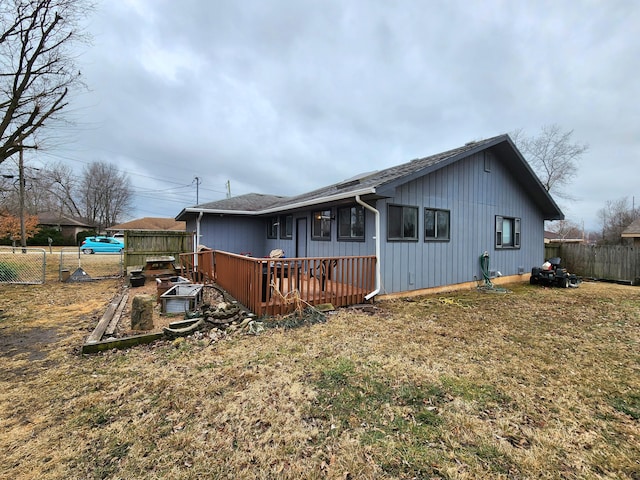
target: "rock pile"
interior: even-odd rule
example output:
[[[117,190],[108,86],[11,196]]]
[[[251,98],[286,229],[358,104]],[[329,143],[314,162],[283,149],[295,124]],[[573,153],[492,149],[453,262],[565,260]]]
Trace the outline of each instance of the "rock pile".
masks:
[[[171,323],[168,327],[164,327],[163,332],[170,337],[177,337],[190,335],[200,332],[200,336],[204,337],[207,331],[210,339],[214,341],[225,335],[236,332],[240,332],[254,334],[260,333],[264,328],[261,322],[256,321],[254,315],[245,311],[236,302],[221,302],[214,306],[204,304],[199,312],[188,312],[185,320]]]

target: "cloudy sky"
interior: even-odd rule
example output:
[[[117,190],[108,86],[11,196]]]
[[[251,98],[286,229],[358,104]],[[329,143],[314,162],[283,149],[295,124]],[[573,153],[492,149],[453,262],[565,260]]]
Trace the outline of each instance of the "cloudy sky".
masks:
[[[132,218],[147,216],[174,216],[184,207],[225,198],[228,180],[232,196],[252,192],[291,195],[458,146],[471,141],[521,129],[535,135],[543,125],[558,124],[563,130],[573,130],[573,141],[590,145],[571,188],[574,202],[558,200],[568,219],[598,229],[597,211],[608,201],[627,197],[640,203],[639,177],[640,171],[640,3],[627,0],[523,2],[500,1],[364,0],[180,0],[100,0],[86,27],[94,39],[77,60],[89,91],[75,96],[73,110],[77,123],[71,143],[41,157],[43,161],[63,160],[79,170],[89,161],[111,161],[128,174],[136,193]]]

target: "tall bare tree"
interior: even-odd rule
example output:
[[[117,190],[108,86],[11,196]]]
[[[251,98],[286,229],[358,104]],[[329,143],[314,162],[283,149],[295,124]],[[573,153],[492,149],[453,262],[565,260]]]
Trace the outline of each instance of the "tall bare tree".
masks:
[[[579,161],[584,153],[588,150],[588,144],[572,143],[573,130],[564,131],[556,124],[543,126],[537,136],[527,136],[521,129],[511,133],[512,138],[517,146],[538,176],[546,190],[551,194],[560,198],[571,199],[572,195],[566,188],[577,174]]]
[[[100,162],[93,162],[85,168],[80,187],[83,200],[83,216],[96,224],[99,231],[118,222],[120,218],[129,212],[133,196],[130,182],[127,176],[119,171],[111,164]]]
[[[62,118],[61,112],[69,103],[69,90],[80,85],[80,73],[75,64],[71,46],[86,38],[80,33],[79,20],[87,13],[89,6],[85,0],[1,0],[0,5],[0,164],[22,149],[38,148],[38,134]]]
[[[624,197],[617,200],[608,200],[603,208],[597,212],[599,218],[602,224],[602,236],[601,243],[614,245],[622,243],[622,231],[632,223],[635,219],[639,218],[640,211],[634,206],[630,206],[629,197]]]
[[[77,175],[68,165],[61,162],[56,162],[44,170],[41,177],[45,187],[50,196],[49,201],[49,210],[78,217],[82,216],[81,209],[79,203],[79,180]]]

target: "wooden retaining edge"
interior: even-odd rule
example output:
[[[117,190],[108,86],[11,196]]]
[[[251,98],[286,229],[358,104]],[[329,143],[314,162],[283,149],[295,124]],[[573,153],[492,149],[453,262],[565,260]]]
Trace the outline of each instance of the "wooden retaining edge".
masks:
[[[92,343],[85,343],[82,347],[82,353],[95,353],[106,350],[127,348],[133,346],[150,343],[165,337],[163,332],[154,332],[156,333],[151,333],[115,339],[111,339]]]
[[[82,353],[95,353],[106,350],[126,348],[142,344],[147,344],[166,337],[165,332],[156,332],[115,339],[101,340],[106,331],[111,334],[115,331],[115,327],[127,303],[128,298],[128,294],[125,293],[111,302],[98,324],[81,348]],[[224,299],[228,301],[233,301],[239,305],[242,311],[242,306],[231,297],[228,293],[216,285],[215,288],[222,293]],[[181,322],[174,322],[176,327],[181,323],[185,326],[200,321],[200,318],[185,320]]]
[[[90,334],[85,343],[95,343],[100,341],[110,323],[113,318],[116,311],[121,302],[125,295],[120,295],[109,304],[106,310],[98,324],[91,334]]]
[[[117,327],[119,321],[122,315],[122,313],[127,305],[128,297],[128,293],[125,293],[122,298],[116,311],[108,325],[105,331],[105,335],[113,335]]]

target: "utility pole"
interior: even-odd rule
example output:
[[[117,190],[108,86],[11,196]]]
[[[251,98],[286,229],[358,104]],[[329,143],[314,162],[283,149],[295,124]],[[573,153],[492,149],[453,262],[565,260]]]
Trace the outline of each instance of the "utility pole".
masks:
[[[199,204],[199,185],[201,182],[200,178],[197,175],[195,178],[194,176],[194,181],[196,184],[196,205]]]
[[[226,199],[231,198],[231,191],[230,180],[227,180],[226,185],[225,183],[227,192],[226,195]]]

